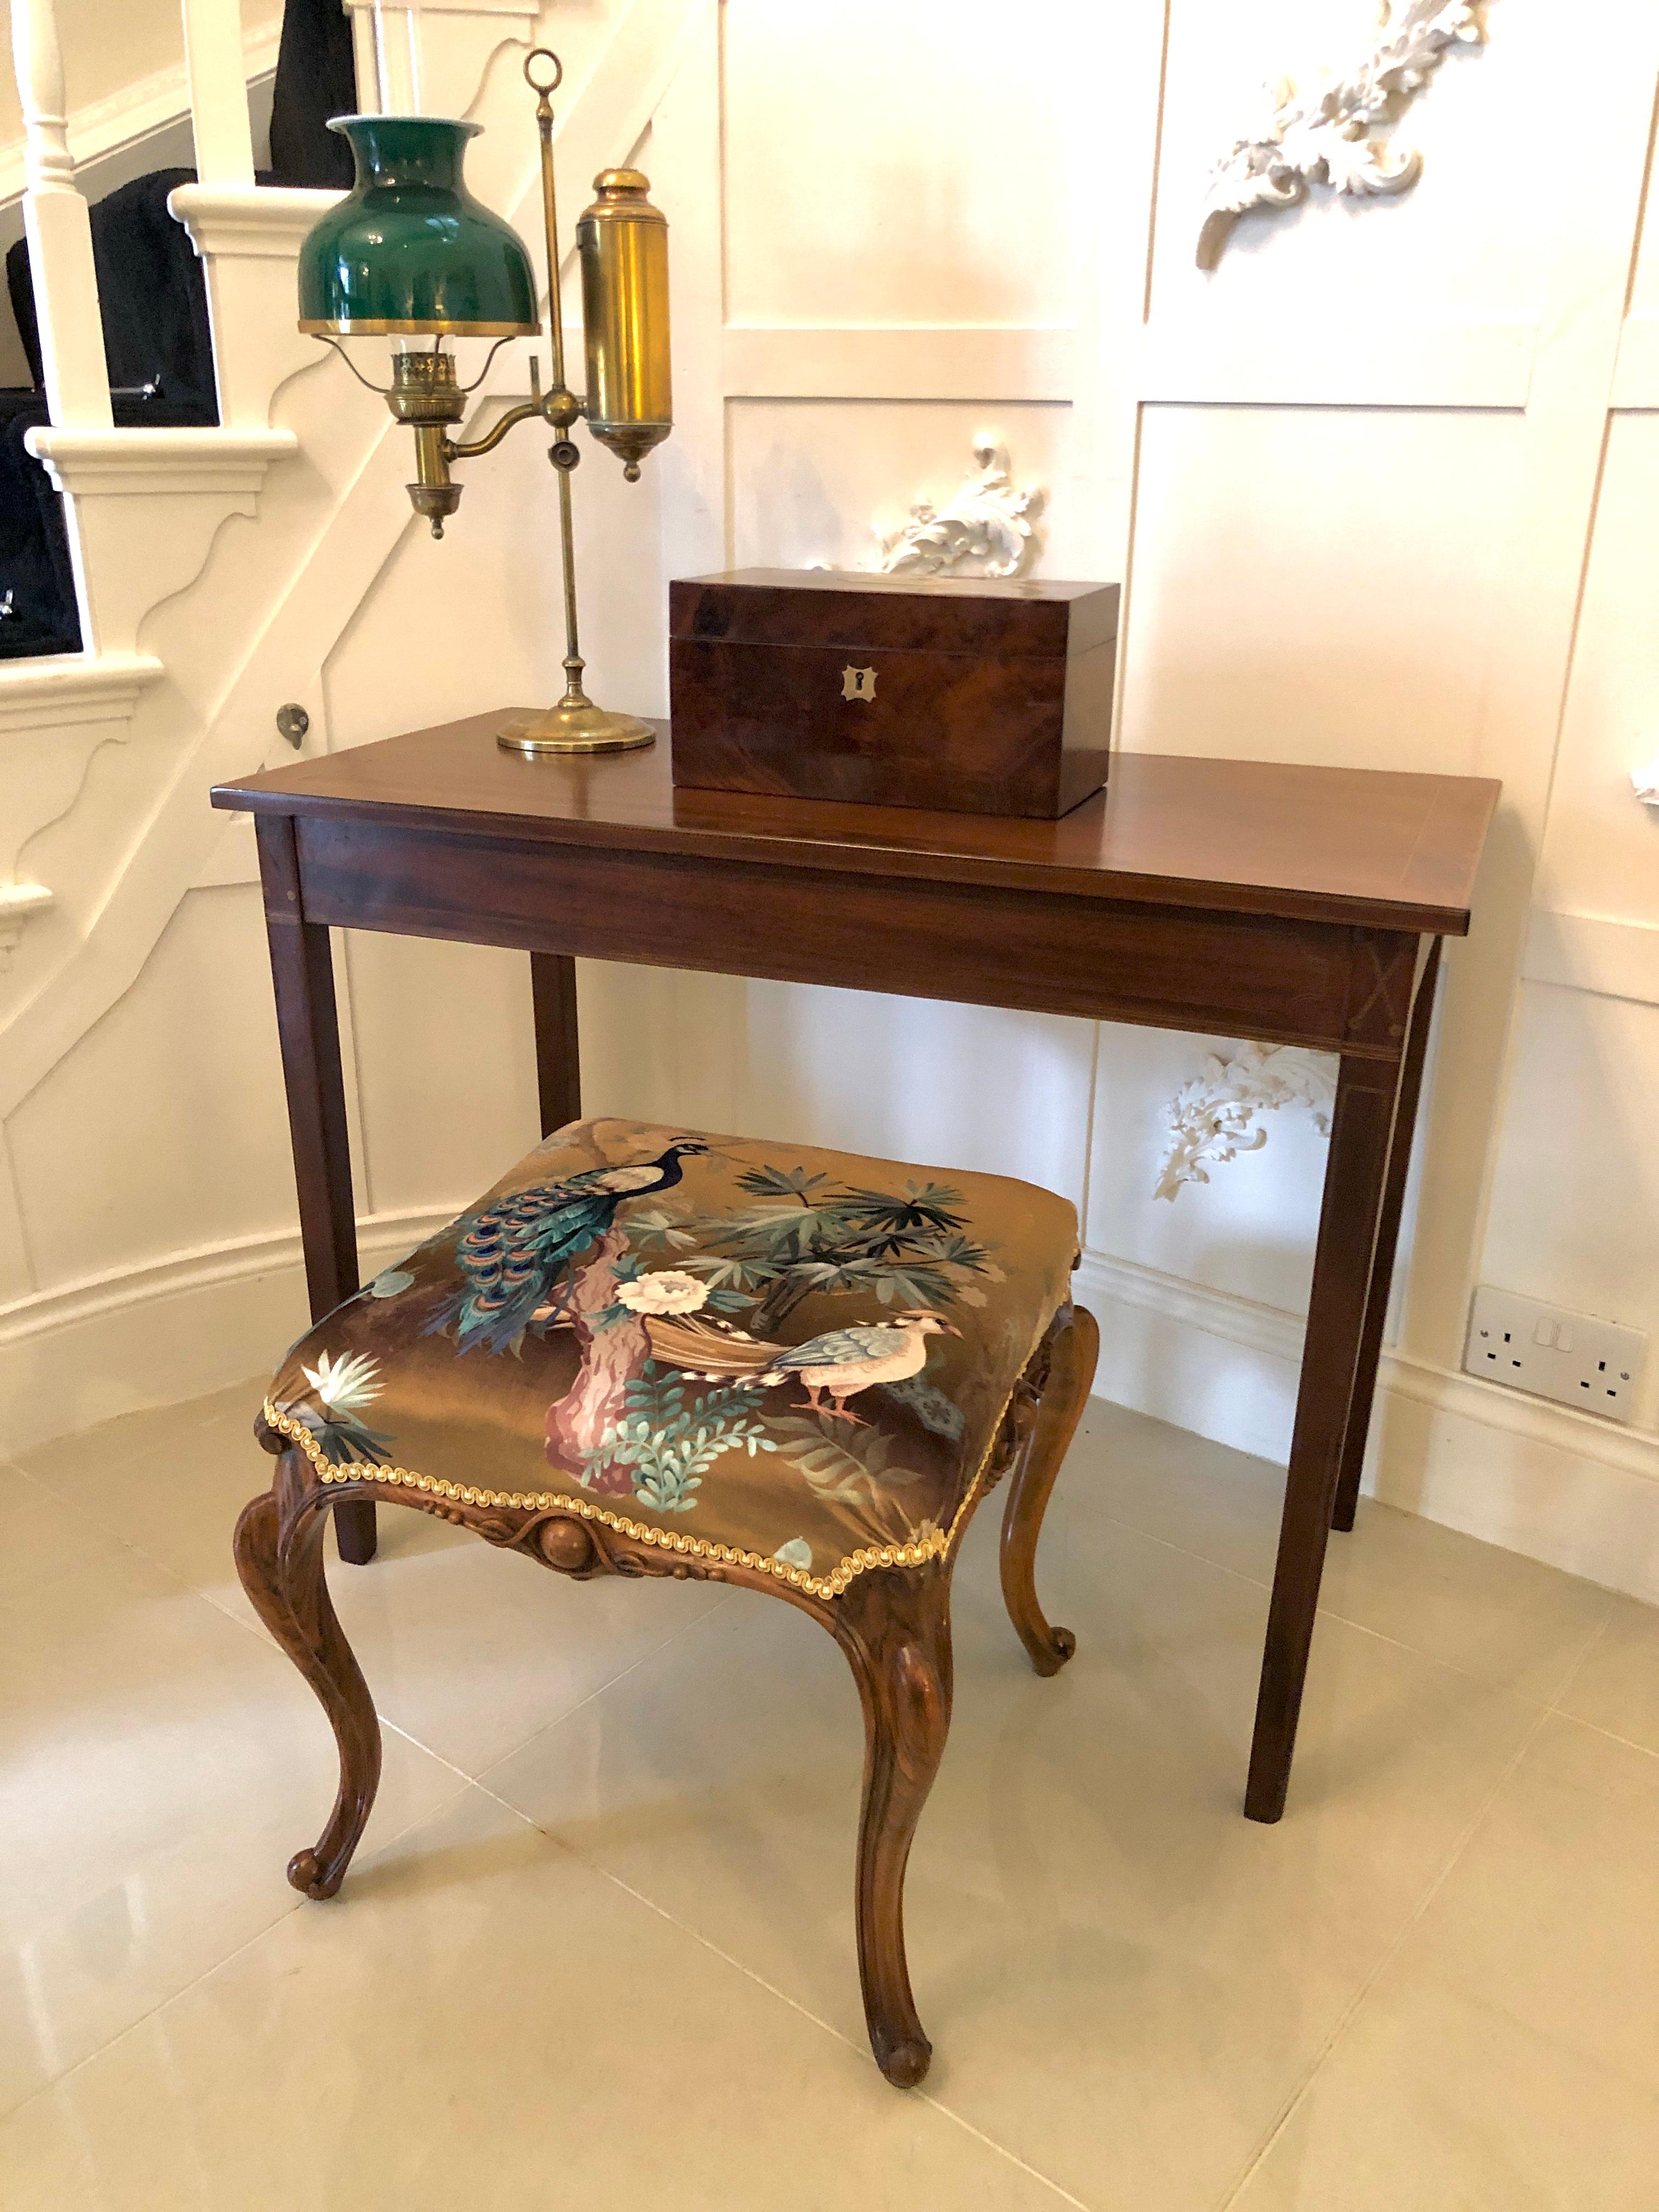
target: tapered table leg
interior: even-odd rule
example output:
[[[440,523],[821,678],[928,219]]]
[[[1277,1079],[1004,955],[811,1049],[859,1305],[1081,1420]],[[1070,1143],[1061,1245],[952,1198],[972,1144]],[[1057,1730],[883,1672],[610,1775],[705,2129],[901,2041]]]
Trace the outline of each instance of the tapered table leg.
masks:
[[[1358,1359],[1333,1513],[1333,1527],[1340,1531],[1351,1531],[1354,1525],[1401,1220],[1433,1009],[1442,940],[1431,938],[1419,981],[1405,1050]]]
[[[581,1117],[575,960],[568,955],[530,953],[536,1058],[541,1127],[544,1135]]]
[[[329,930],[303,921],[295,824],[292,817],[261,814],[255,818],[311,1316],[314,1322],[355,1293],[360,1285],[346,1112]],[[348,1562],[362,1565],[374,1557],[376,1541],[374,1506],[355,1501],[336,1509],[336,1530],[340,1554]]]
[[[1378,1225],[1382,1206],[1401,1066],[1346,1055],[1341,1059],[1316,1249],[1306,1336],[1245,1802],[1248,1817],[1270,1823],[1282,1815],[1350,1406],[1357,1377]]]

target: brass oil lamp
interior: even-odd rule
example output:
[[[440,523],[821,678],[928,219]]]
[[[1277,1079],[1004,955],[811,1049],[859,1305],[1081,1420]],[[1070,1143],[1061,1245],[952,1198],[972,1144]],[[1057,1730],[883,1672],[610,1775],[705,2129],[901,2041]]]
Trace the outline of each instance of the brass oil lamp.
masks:
[[[565,695],[550,709],[509,721],[496,734],[501,746],[531,754],[590,754],[635,749],[653,742],[649,724],[599,707],[585,693],[579,638],[570,481],[581,453],[571,434],[578,419],[623,462],[625,478],[637,481],[643,459],[672,430],[666,220],[648,201],[648,179],[629,167],[602,171],[576,229],[583,297],[586,395],[580,398],[567,386],[553,157],[551,95],[562,79],[558,57],[538,47],[525,59],[525,77],[536,95],[549,281],[552,380],[544,392],[532,356],[530,399],[509,409],[477,441],[453,438],[466,398],[445,337],[489,337],[494,352],[511,337],[541,336],[533,271],[518,233],[469,194],[461,176],[465,143],[480,125],[412,114],[341,118],[330,125],[347,137],[357,166],[355,189],[311,230],[299,254],[300,328],[331,343],[357,336],[430,337],[431,348],[394,352],[391,387],[381,391],[393,416],[413,430],[416,467],[410,500],[440,539],[462,495],[451,465],[489,453],[521,422],[539,418],[556,434],[549,454],[557,478],[566,627]]]

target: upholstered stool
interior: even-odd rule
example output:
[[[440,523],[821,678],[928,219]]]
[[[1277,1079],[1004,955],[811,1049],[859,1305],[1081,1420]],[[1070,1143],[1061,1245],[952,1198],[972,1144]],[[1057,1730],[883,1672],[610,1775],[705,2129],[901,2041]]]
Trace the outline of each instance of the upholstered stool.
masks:
[[[1033,1564],[1043,1509],[1092,1379],[1098,1334],[1068,1296],[1078,1240],[1073,1208],[1051,1194],[1011,1179],[929,1171],[788,1145],[700,1136],[625,1121],[593,1120],[556,1132],[467,1212],[312,1328],[283,1363],[258,1428],[280,1461],[273,1488],[248,1504],[235,1532],[237,1566],[251,1600],[323,1702],[340,1747],[341,1790],[319,1841],[291,1861],[290,1882],[316,1899],[337,1892],[372,1807],[380,1769],[380,1732],[368,1691],[326,1595],[321,1543],[327,1508],[344,1501],[399,1502],[437,1515],[570,1575],[693,1576],[774,1593],[807,1612],[834,1635],[852,1663],[865,1711],[866,1754],[855,1890],[860,1966],[872,2048],[890,2081],[920,2081],[931,2056],[912,1998],[903,1948],[901,1891],[910,1842],[945,1741],[952,1693],[948,1582],[971,1511],[1002,1474],[1012,1473],[1002,1536],[1001,1582],[1012,1621],[1039,1673],[1054,1674],[1073,1650],[1072,1636],[1047,1624],[1034,1594]]]

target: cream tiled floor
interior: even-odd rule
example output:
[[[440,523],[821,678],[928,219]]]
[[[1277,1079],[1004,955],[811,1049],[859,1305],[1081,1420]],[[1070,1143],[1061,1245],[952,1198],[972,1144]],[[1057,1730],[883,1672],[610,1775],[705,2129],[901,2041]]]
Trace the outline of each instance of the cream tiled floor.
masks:
[[[331,1578],[386,1724],[386,1781],[364,1844],[337,1901],[303,1903],[282,1875],[332,1796],[333,1753],[321,1712],[246,1607],[228,1561],[231,1517],[270,1468],[249,1439],[252,1385],[42,1449],[0,1473],[0,2205],[7,2212],[239,2212],[245,2208],[687,2209],[969,2212],[1653,2212],[1659,2201],[1659,1613],[1380,1506],[1334,1545],[1289,1812],[1273,1830],[1246,1824],[1238,1808],[1282,1479],[1277,1470],[1102,1404],[1092,1407],[1052,1508],[1040,1576],[1050,1613],[1078,1632],[1078,1658],[1050,1683],[1028,1669],[995,1594],[994,1516],[981,1516],[957,1578],[956,1723],[911,1864],[911,1969],[937,2056],[922,2093],[891,2091],[866,2057],[853,1960],[849,1876],[861,1747],[853,1684],[830,1639],[784,1606],[694,1585],[569,1584],[408,1511],[383,1512],[381,1559]]]

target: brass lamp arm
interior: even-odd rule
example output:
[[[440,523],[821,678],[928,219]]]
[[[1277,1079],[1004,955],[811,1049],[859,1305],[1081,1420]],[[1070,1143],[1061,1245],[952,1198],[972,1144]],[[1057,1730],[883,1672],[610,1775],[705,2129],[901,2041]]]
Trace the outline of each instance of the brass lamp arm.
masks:
[[[558,382],[545,395],[540,391],[540,365],[532,356],[530,363],[532,398],[508,409],[480,439],[459,441],[446,434],[441,444],[446,461],[471,459],[491,452],[519,422],[532,419],[543,419],[563,436],[584,410],[584,402]]]

